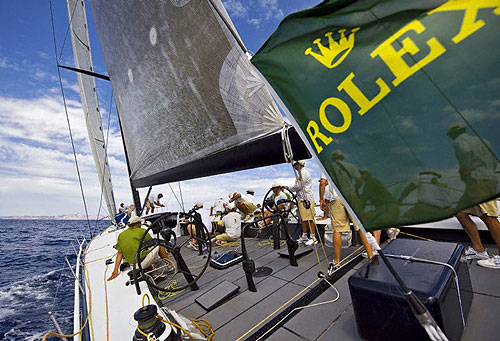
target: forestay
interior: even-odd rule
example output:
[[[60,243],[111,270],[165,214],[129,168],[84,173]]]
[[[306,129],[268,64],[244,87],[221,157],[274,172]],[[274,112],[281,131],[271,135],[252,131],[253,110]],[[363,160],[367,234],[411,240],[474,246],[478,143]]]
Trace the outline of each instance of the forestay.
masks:
[[[115,94],[130,168],[131,178],[134,186],[139,187],[213,174],[211,165],[219,167],[218,173],[254,167],[253,159],[240,163],[238,155],[216,161],[221,152],[230,150],[269,135],[283,127],[283,119],[264,84],[253,68],[235,36],[226,26],[232,24],[220,1],[201,1],[179,0],[157,1],[113,1],[93,0],[92,5],[100,40]],[[269,160],[260,165],[282,162],[285,160]],[[248,156],[242,148],[239,155]],[[197,170],[201,166],[205,166],[205,171]]]
[[[113,216],[116,212],[115,202],[112,187],[110,172],[107,158],[105,142],[102,127],[95,82],[94,77],[80,73],[77,73],[82,103],[91,147],[100,183],[102,187],[103,196],[107,205],[109,215]],[[75,67],[79,69],[93,72],[93,68],[87,26],[87,21],[84,2],[75,0],[67,0]]]

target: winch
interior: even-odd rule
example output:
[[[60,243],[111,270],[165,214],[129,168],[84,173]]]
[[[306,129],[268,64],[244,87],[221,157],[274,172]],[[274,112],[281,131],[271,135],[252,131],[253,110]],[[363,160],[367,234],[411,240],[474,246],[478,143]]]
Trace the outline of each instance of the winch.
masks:
[[[146,305],[138,309],[134,314],[134,318],[138,323],[138,327],[133,338],[133,341],[149,341],[153,340],[160,341],[171,341],[176,340],[176,334],[172,332],[171,326],[166,324],[160,319],[157,318],[157,307],[154,305]]]

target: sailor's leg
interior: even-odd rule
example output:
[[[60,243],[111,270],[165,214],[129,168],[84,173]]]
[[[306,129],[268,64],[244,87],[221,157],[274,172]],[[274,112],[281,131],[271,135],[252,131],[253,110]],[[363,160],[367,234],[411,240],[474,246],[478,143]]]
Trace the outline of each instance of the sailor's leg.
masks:
[[[342,237],[340,232],[334,232],[333,237],[334,258],[334,264],[338,264],[340,262],[340,258],[342,245]]]
[[[196,229],[194,225],[192,224],[188,224],[187,226],[187,230],[189,234],[192,238],[191,237],[191,242],[196,245],[197,243],[196,239],[194,238],[196,231]]]
[[[465,231],[469,237],[471,241],[473,249],[478,252],[484,252],[484,248],[481,242],[477,226],[467,213],[463,212],[458,212],[455,216],[458,220]]]
[[[365,234],[360,229],[358,230],[360,237],[361,241],[365,248],[369,259],[373,258],[373,251],[372,247],[368,242]]]
[[[374,230],[376,231],[372,231],[372,233],[377,242],[377,244],[381,245],[380,244],[381,234],[382,230]]]
[[[485,214],[480,217],[480,218],[486,225],[489,231],[497,246],[498,250],[498,254],[500,255],[500,223],[497,218],[498,217],[491,217]]]

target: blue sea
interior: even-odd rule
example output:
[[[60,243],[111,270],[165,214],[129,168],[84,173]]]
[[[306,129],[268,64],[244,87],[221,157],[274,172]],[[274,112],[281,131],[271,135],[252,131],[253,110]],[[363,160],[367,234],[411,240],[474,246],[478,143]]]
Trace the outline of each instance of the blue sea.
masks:
[[[88,240],[89,234],[89,228],[86,221],[64,220],[0,220],[0,341],[27,340],[40,340],[46,332],[55,330],[46,312],[53,311],[64,333],[72,333],[73,327],[73,297],[74,279],[64,259],[66,256],[74,267],[76,256],[71,243],[78,249],[77,239],[82,240],[83,233]],[[109,221],[100,221],[97,227],[95,221],[90,223],[92,231],[101,231],[109,225]],[[61,340],[55,338],[50,340]]]

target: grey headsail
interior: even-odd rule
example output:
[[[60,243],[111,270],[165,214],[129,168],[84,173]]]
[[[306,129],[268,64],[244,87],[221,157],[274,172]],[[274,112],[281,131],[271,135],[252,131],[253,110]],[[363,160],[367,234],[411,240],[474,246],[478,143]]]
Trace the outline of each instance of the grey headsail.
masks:
[[[232,24],[220,1],[192,1],[188,0],[138,1],[94,0],[92,6],[100,40],[115,94],[130,166],[132,182],[136,187],[140,187],[253,167],[252,159],[239,164],[239,156],[248,157],[243,146],[279,130],[285,124],[267,89],[226,24]],[[238,147],[241,153],[230,158],[220,158],[220,153]],[[264,164],[280,163],[285,160],[267,160]],[[225,17],[223,21],[218,13]]]
[[[112,187],[110,172],[107,158],[105,142],[102,127],[96,90],[95,79],[91,76],[80,73],[77,73],[82,103],[92,152],[103,194],[110,217],[113,217],[116,212],[115,202]],[[92,61],[87,28],[87,22],[84,2],[75,0],[67,0],[74,59],[76,68],[89,71],[93,71]]]

